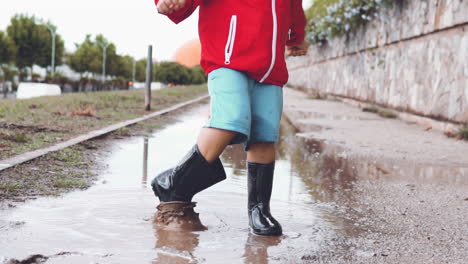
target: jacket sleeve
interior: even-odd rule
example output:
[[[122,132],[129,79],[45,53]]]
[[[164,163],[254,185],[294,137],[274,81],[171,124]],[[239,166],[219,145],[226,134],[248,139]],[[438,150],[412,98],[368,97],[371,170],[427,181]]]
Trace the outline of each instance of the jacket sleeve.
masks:
[[[286,44],[288,46],[292,46],[300,44],[304,40],[305,36],[305,27],[307,22],[306,19],[304,11],[302,7],[302,1],[300,0],[292,0],[291,17],[291,22],[289,34],[288,36],[288,40]]]
[[[186,0],[186,2],[185,7],[178,11],[167,15],[173,22],[177,24],[181,22],[190,16],[196,9],[200,4],[201,0]],[[155,4],[156,6],[160,0],[154,0]]]

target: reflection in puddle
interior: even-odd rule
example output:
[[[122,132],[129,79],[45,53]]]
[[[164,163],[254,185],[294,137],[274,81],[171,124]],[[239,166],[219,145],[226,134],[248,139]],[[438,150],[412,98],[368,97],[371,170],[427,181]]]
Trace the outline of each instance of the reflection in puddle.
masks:
[[[143,170],[142,185],[145,186],[147,185],[148,173],[148,137],[145,136],[144,138],[143,151]]]
[[[278,246],[281,241],[281,237],[272,237],[258,236],[249,234],[247,240],[245,244],[245,252],[243,256],[245,259],[245,264],[264,264],[268,263],[269,256],[268,255],[268,249],[271,247]]]
[[[33,254],[53,255],[59,252],[78,252],[78,254],[50,259],[49,263],[87,263],[91,262],[124,263],[299,263],[327,255],[348,255],[354,249],[348,240],[361,235],[372,227],[356,223],[368,216],[353,209],[360,197],[354,186],[359,181],[376,180],[383,181],[404,178],[408,180],[467,184],[468,172],[466,168],[443,168],[378,160],[352,155],[342,149],[309,139],[298,138],[293,127],[284,121],[281,130],[282,141],[278,144],[273,193],[271,203],[272,213],[283,225],[284,235],[279,238],[268,238],[249,235],[247,212],[247,183],[245,167],[245,154],[241,146],[231,146],[221,155],[228,179],[195,196],[197,216],[188,228],[166,229],[157,228],[153,221],[158,202],[148,185],[148,180],[164,170],[175,165],[181,157],[192,145],[200,128],[205,122],[204,108],[197,108],[185,114],[180,122],[172,125],[148,138],[139,137],[116,141],[109,154],[103,161],[109,168],[101,173],[101,182],[86,191],[76,191],[59,198],[40,198],[13,209],[1,211],[0,223],[6,223],[0,233],[0,257],[24,259]],[[13,228],[7,223],[23,222],[26,224]]]
[[[198,246],[199,240],[199,236],[195,231],[203,231],[207,229],[201,222],[197,213],[194,212],[195,203],[176,202],[172,203],[166,203],[158,205],[158,211],[154,217],[153,228],[154,228],[157,240],[155,247],[157,250],[157,257],[154,261],[154,263],[193,263],[197,261],[193,254],[194,249]]]

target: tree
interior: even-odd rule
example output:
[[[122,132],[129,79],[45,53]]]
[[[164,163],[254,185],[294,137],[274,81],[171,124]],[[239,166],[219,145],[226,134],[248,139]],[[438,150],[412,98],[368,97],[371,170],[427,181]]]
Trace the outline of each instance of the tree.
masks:
[[[47,26],[43,25],[38,25],[37,30],[40,35],[44,37],[44,44],[41,49],[40,49],[43,55],[38,57],[39,58],[36,64],[42,67],[46,68],[51,65],[52,49],[52,35]],[[65,47],[64,42],[62,38],[59,34],[56,34],[55,45],[55,66],[63,65],[65,52]],[[50,26],[54,27],[53,25]]]
[[[96,73],[100,71],[101,63],[101,54],[99,50],[100,49],[91,39],[91,35],[87,35],[83,43],[79,44],[75,44],[76,48],[77,48],[75,52],[68,55],[67,57],[68,65],[75,71],[82,75],[87,72]]]
[[[130,56],[123,56],[117,55],[116,63],[116,67],[114,67],[112,74],[113,75],[118,77],[122,77],[128,80],[132,80],[133,70],[133,63],[134,59]]]
[[[98,44],[106,44],[108,45],[106,51],[106,75],[113,75],[115,76],[118,71],[118,66],[119,60],[118,56],[116,52],[116,46],[112,43],[107,40],[102,34],[98,34],[95,39],[95,42],[99,48],[100,55],[101,61],[100,66],[101,64],[100,69],[97,73],[102,73],[102,63],[103,53],[104,49]]]
[[[38,25],[34,16],[30,17],[26,15],[16,15],[11,19],[11,23],[7,28],[8,35],[14,42],[17,47],[17,54],[15,62],[16,66],[23,72],[28,66],[31,70],[33,65],[46,66],[50,65],[52,42],[50,33],[45,25]],[[61,37],[57,33],[56,44],[56,65],[61,64],[64,53],[64,43]]]
[[[163,62],[155,67],[155,80],[165,83],[184,84],[190,84],[191,80],[191,73],[190,69],[178,63],[174,62]]]
[[[204,71],[200,65],[197,65],[197,66],[190,68],[191,76],[191,84],[201,84],[206,83],[207,79],[206,75]]]
[[[6,81],[13,81],[15,75],[15,71],[10,68],[7,64],[11,63],[16,57],[17,49],[13,41],[7,35],[0,31],[0,78],[3,95],[5,98],[7,92],[6,85]]]
[[[147,59],[141,59],[136,62],[135,78],[137,82],[145,82],[146,78],[146,73]],[[156,81],[156,78],[155,79]]]
[[[14,61],[15,57],[16,59],[17,48],[13,40],[7,35],[4,32],[0,31],[0,64],[7,64]]]

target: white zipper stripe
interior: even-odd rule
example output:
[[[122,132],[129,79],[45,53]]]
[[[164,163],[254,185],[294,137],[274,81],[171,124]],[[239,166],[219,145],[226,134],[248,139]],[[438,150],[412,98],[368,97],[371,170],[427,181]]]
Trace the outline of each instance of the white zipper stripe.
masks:
[[[230,23],[230,26],[228,38],[225,49],[225,64],[230,64],[230,60],[233,52],[233,50],[235,39],[236,33],[237,17],[236,15],[232,15]]]
[[[270,68],[260,81],[260,83],[263,83],[265,80],[270,74],[273,69],[275,63],[276,57],[276,52],[277,32],[277,24],[276,5],[276,0],[272,0],[272,6],[273,26],[273,30],[272,49],[272,58]]]

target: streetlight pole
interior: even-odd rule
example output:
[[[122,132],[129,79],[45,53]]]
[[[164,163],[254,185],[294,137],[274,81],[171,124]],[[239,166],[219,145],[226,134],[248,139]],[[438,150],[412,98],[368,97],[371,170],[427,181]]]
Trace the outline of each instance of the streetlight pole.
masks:
[[[56,27],[52,25],[48,24],[46,24],[47,28],[48,28],[52,35],[52,47],[51,64],[51,75],[54,76],[55,72],[55,53],[56,31]]]
[[[136,87],[135,86],[135,82],[136,68],[136,61],[133,57],[133,63],[132,78],[132,88]]]
[[[49,22],[47,23],[42,22],[42,20],[34,20],[37,22],[42,25],[46,26],[50,32],[52,36],[52,45],[51,64],[51,75],[54,76],[55,72],[55,52],[56,46],[55,48],[56,36],[56,32],[57,28]]]
[[[104,42],[98,42],[99,46],[101,47],[103,51],[102,72],[102,80],[103,84],[105,82],[106,66],[106,51],[109,45],[109,43],[102,41]]]

